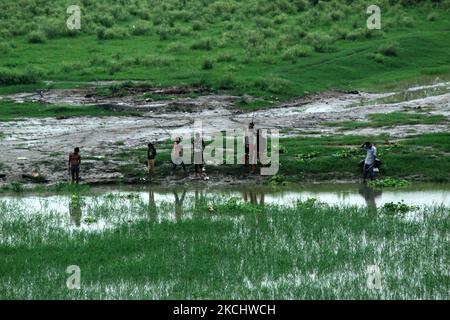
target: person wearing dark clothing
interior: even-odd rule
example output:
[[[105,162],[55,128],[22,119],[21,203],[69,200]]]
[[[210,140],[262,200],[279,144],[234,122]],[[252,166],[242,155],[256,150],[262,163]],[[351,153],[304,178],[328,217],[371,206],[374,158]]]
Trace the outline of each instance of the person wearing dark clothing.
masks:
[[[78,183],[80,179],[79,176],[80,170],[81,158],[79,153],[80,151],[78,147],[74,149],[74,152],[69,154],[69,162],[68,160],[69,169],[72,178],[72,182],[74,182]]]
[[[193,143],[194,157],[195,177],[201,177],[203,174],[203,167],[204,161],[203,154],[205,146],[204,140],[202,138],[200,134],[201,133],[196,133]]]
[[[154,174],[155,172],[155,160],[157,152],[153,144],[152,143],[148,143],[147,158],[148,162],[148,166],[149,174]]]

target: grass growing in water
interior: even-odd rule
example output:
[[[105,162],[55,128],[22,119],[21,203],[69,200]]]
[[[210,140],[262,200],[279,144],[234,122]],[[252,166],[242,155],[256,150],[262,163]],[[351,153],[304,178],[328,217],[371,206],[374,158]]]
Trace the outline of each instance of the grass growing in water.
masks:
[[[329,207],[313,201],[299,201],[291,208],[279,206],[259,206],[228,199],[207,198],[186,199],[183,207],[166,202],[157,206],[139,199],[110,195],[92,201],[87,207],[60,214],[50,211],[45,204],[33,214],[25,203],[0,201],[0,229],[3,235],[0,239],[0,297],[4,299],[140,298],[147,299],[241,299],[312,299],[354,298],[371,299],[445,299],[448,293],[447,278],[447,265],[443,259],[447,254],[446,238],[449,227],[449,209],[441,207],[421,208],[420,221],[408,220],[404,216],[380,213],[374,215],[364,208],[350,207]],[[74,264],[81,268],[81,290],[66,289],[66,267]],[[367,289],[367,267],[375,264],[380,267],[382,290]],[[109,227],[99,230],[95,228],[101,221]],[[82,217],[91,217],[93,222],[83,223]],[[74,220],[79,222],[81,227],[73,227]]]

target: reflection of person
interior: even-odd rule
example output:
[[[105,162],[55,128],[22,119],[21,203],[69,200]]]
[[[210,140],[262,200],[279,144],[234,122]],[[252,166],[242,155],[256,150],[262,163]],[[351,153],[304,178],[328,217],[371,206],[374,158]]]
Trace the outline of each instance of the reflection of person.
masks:
[[[154,192],[152,188],[150,188],[149,191],[149,196],[148,211],[150,218],[155,218],[156,220],[157,209],[155,201],[155,197]]]
[[[173,192],[175,199],[175,214],[176,220],[180,220],[182,216],[182,208],[184,200],[186,194],[186,190],[184,189],[182,193],[182,194],[181,198],[179,198],[177,193],[174,189]]]
[[[375,213],[377,212],[376,199],[378,197],[382,194],[382,191],[377,189],[372,188],[366,185],[362,185],[362,186],[359,190],[359,194],[364,197],[366,204],[369,213]]]
[[[195,206],[196,208],[201,206],[204,202],[205,200],[203,190],[195,188]]]
[[[244,192],[243,190],[243,198],[244,202],[249,202],[252,204],[264,206],[265,202],[265,197],[264,192],[261,192],[259,202],[258,201],[257,191],[249,191],[245,190]]]
[[[70,218],[73,224],[78,227],[81,225],[81,218],[82,214],[81,205],[81,200],[78,195],[75,194],[71,196],[71,198],[69,206],[69,210]]]

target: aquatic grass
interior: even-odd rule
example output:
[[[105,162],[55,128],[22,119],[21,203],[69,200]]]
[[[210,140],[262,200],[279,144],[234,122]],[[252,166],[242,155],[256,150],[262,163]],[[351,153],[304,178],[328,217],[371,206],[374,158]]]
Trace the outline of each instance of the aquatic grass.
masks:
[[[450,209],[440,206],[422,208],[421,221],[407,219],[400,215],[374,214],[364,208],[323,205],[312,200],[302,201],[291,207],[274,205],[260,206],[229,199],[209,198],[189,198],[186,203],[177,209],[174,203],[162,203],[155,206],[139,198],[111,194],[90,203],[86,212],[100,219],[116,221],[115,226],[95,231],[94,224],[86,228],[57,227],[57,222],[71,219],[66,215],[49,214],[45,207],[30,215],[30,207],[19,201],[12,205],[0,200],[0,225],[1,235],[0,296],[4,299],[54,299],[129,298],[140,299],[250,299],[443,299],[448,294],[446,256],[448,247],[445,240],[448,235]],[[82,277],[80,290],[70,291],[65,286],[67,265],[80,265]],[[367,288],[367,267],[374,264],[380,267],[382,287],[380,291]],[[213,213],[208,210],[209,206],[215,207]]]

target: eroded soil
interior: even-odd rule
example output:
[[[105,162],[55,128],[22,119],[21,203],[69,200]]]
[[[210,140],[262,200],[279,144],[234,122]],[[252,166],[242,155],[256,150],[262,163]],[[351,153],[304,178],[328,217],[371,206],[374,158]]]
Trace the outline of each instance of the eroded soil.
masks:
[[[51,118],[20,119],[20,121],[0,122],[0,131],[5,135],[0,141],[0,174],[5,175],[3,182],[21,180],[35,170],[49,182],[64,181],[68,180],[67,156],[74,146],[80,146],[83,156],[83,180],[92,183],[103,183],[126,180],[119,167],[130,164],[126,158],[117,159],[116,155],[137,148],[144,148],[149,141],[165,141],[173,134],[192,130],[194,120],[201,120],[205,134],[215,131],[245,127],[253,119],[258,128],[278,128],[282,135],[309,135],[332,134],[370,135],[389,134],[392,140],[413,134],[442,131],[450,131],[450,123],[426,125],[422,124],[390,127],[371,127],[347,130],[327,125],[326,122],[365,121],[368,115],[375,113],[406,112],[419,112],[425,114],[439,114],[450,117],[450,81],[426,86],[410,88],[404,91],[379,94],[359,92],[326,92],[297,99],[263,110],[246,112],[234,106],[240,97],[208,92],[202,89],[180,87],[164,89],[152,88],[141,88],[115,93],[111,96],[98,96],[94,88],[50,90],[41,93],[31,92],[0,96],[18,102],[31,101],[54,104],[95,105],[114,110],[138,111],[142,116]],[[155,94],[169,99],[151,99]],[[166,177],[162,183],[172,182],[171,177]],[[211,183],[217,183],[220,179],[211,178]],[[227,177],[227,184],[235,178]],[[252,97],[244,97],[251,101]]]

